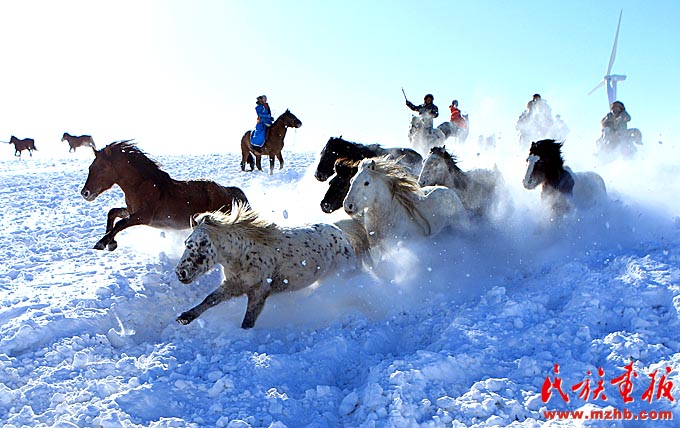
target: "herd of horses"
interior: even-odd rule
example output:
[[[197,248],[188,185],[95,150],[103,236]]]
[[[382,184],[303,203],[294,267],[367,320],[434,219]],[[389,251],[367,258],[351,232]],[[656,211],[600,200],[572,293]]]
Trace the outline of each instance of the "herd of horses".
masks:
[[[96,148],[93,138],[89,135],[73,136],[65,132],[62,137],[61,141],[67,141],[69,145],[69,152],[75,152],[76,148],[81,147],[90,147],[95,150]],[[32,152],[37,150],[34,139],[30,138],[20,139],[12,135],[8,143],[14,145],[15,151],[15,156],[20,157],[22,151],[27,150],[32,158]]]
[[[123,190],[126,206],[108,210],[105,235],[93,247],[99,250],[117,248],[116,234],[136,224],[173,229],[192,229],[174,272],[180,282],[190,284],[218,264],[222,266],[224,279],[217,289],[196,306],[178,316],[179,324],[189,324],[209,308],[234,297],[247,295],[247,309],[241,325],[244,329],[253,327],[270,294],[303,288],[328,276],[370,269],[376,257],[400,241],[433,237],[447,229],[464,236],[475,222],[489,221],[505,182],[498,168],[464,171],[458,166],[456,157],[442,147],[432,147],[424,158],[412,148],[384,148],[378,144],[364,145],[332,137],[322,149],[314,177],[321,182],[333,177],[320,205],[323,211],[329,213],[342,208],[348,217],[331,224],[322,223],[296,227],[284,227],[262,218],[250,205],[245,193],[237,187],[228,187],[209,180],[176,181],[130,140],[113,142],[99,151],[90,143],[95,155],[80,195],[91,202],[116,183]],[[565,166],[561,151],[562,143],[552,140],[541,140],[531,144],[523,184],[526,189],[542,188],[541,196],[555,216],[564,216],[571,212],[589,208],[607,199],[604,181],[595,172],[575,173]],[[300,126],[301,122],[287,110],[272,126],[269,137],[282,147],[286,129]],[[270,156],[270,174],[277,152],[270,148],[254,153],[247,132],[242,141],[242,169],[257,156]]]
[[[90,135],[74,136],[64,132],[62,141],[68,141],[70,153],[81,147],[90,147],[95,155],[80,195],[88,202],[117,184],[125,195],[125,206],[108,210],[105,233],[94,245],[95,250],[117,249],[116,235],[129,227],[140,225],[177,230],[192,229],[175,271],[178,281],[190,284],[217,265],[222,265],[224,281],[199,304],[177,317],[179,324],[189,324],[209,308],[234,297],[247,295],[247,309],[241,325],[244,329],[253,327],[270,294],[303,288],[330,275],[347,274],[373,268],[375,258],[401,241],[434,237],[446,229],[465,236],[476,222],[491,222],[505,182],[498,168],[463,171],[458,165],[457,158],[440,145],[411,138],[413,148],[385,148],[378,144],[364,145],[332,136],[321,151],[314,177],[321,182],[329,181],[328,189],[320,203],[321,210],[327,214],[342,209],[348,216],[340,221],[295,227],[283,227],[261,217],[251,206],[244,192],[239,187],[225,186],[210,180],[175,180],[130,140],[116,141],[99,150]],[[607,200],[604,180],[594,172],[574,172],[564,165],[560,141],[542,140],[531,143],[523,185],[527,190],[541,186],[541,198],[556,219]],[[261,156],[269,156],[271,175],[277,158],[281,169],[285,165],[281,153],[287,128],[299,128],[303,123],[287,109],[269,128],[262,148],[251,147],[249,130],[241,139],[241,169],[262,170]],[[11,137],[17,157],[23,150],[36,151],[34,140]],[[415,124],[411,137],[417,137],[419,130]]]

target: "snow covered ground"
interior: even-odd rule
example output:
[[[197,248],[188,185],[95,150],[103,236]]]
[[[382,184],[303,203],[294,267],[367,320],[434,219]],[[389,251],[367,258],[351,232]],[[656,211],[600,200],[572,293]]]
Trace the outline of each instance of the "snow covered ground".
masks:
[[[680,228],[676,154],[649,151],[640,160],[602,165],[565,145],[565,157],[574,170],[595,169],[604,177],[611,195],[606,207],[556,226],[543,219],[538,191],[525,191],[521,184],[526,153],[512,150],[480,153],[471,147],[455,148],[464,168],[499,165],[507,184],[506,210],[494,225],[480,228],[472,237],[445,233],[427,241],[403,244],[381,262],[379,273],[367,273],[348,279],[333,279],[305,290],[271,297],[253,330],[240,330],[246,298],[220,304],[186,327],[175,322],[175,316],[202,300],[221,280],[217,269],[190,286],[179,283],[173,272],[188,232],[165,232],[141,226],[120,233],[116,252],[91,250],[103,233],[107,209],[123,205],[122,192],[116,187],[89,204],[79,194],[93,155],[83,148],[73,155],[44,151],[15,160],[6,146],[0,158],[0,419],[5,427],[292,427],[635,426],[680,426],[680,343],[677,332],[680,326]],[[343,219],[344,212],[325,215],[318,205],[328,185],[313,179],[317,153],[287,153],[287,166],[273,175],[240,172],[238,154],[154,156],[174,178],[206,178],[241,187],[261,214],[283,225]],[[546,413],[555,410],[588,412],[573,419]],[[545,379],[561,378],[567,401]],[[617,420],[593,421],[593,408]],[[546,403],[541,393],[545,384],[553,395]],[[595,393],[601,379],[607,401]],[[589,377],[589,392],[577,384]],[[628,384],[625,366],[633,362]],[[676,421],[641,420],[671,417]],[[633,402],[623,402],[627,391]],[[652,396],[643,394],[652,385]]]

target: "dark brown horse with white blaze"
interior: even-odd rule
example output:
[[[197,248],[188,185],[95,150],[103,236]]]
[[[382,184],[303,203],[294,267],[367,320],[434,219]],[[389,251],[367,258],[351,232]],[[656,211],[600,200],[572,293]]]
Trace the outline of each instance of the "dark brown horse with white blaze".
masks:
[[[252,131],[247,131],[242,138],[241,143],[242,158],[241,165],[242,171],[245,171],[245,166],[247,162],[250,166],[250,170],[254,171],[254,163],[257,167],[262,172],[261,161],[261,156],[269,156],[270,164],[270,175],[273,174],[275,156],[278,159],[280,168],[282,170],[284,161],[281,152],[284,146],[284,139],[286,134],[287,128],[298,128],[302,126],[302,122],[288,109],[283,114],[278,117],[267,131],[264,146],[259,150],[253,150],[251,143],[251,135]],[[252,160],[254,155],[255,161]]]
[[[69,152],[75,152],[76,148],[84,146],[89,147],[96,150],[95,144],[93,138],[89,135],[73,136],[65,132],[62,137],[61,141],[67,141],[69,145]]]
[[[28,150],[30,156],[32,157],[32,151],[36,150],[34,139],[30,138],[20,139],[14,136],[11,136],[9,143],[15,145],[15,156],[21,156],[21,151]]]
[[[134,144],[129,140],[115,142],[100,150],[94,150],[95,158],[89,168],[89,173],[81,194],[86,201],[93,201],[102,193],[117,184],[125,194],[126,207],[112,208],[108,213],[105,235],[93,247],[100,250],[107,248],[112,252],[117,246],[115,239],[116,234],[129,227],[137,225],[146,225],[157,228],[188,229],[193,216],[198,213],[219,210],[229,214],[233,201],[248,204],[245,194],[238,187],[225,187],[212,181],[203,180],[178,181],[171,178],[168,173],[162,171],[157,163],[149,158]],[[117,218],[122,218],[118,222],[114,223]]]

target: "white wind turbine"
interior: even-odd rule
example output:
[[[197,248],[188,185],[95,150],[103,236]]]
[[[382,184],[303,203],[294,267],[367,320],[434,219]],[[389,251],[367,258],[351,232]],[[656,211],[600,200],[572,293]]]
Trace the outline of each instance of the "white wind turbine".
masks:
[[[588,95],[591,94],[601,87],[606,84],[609,107],[615,101],[617,100],[617,82],[627,79],[625,75],[612,75],[611,72],[616,55],[617,46],[622,14],[622,9],[619,18],[614,42],[606,74],[600,82],[590,91]]]

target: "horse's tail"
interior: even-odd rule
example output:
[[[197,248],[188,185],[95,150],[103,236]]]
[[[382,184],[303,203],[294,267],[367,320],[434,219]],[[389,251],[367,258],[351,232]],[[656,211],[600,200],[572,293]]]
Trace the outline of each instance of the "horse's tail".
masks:
[[[254,169],[255,163],[254,157],[253,157],[252,153],[249,152],[247,158],[247,162],[251,169]]]
[[[336,226],[343,231],[354,250],[356,256],[360,263],[364,263],[369,266],[373,266],[373,262],[370,250],[371,248],[369,235],[366,229],[362,223],[353,219],[343,219],[335,223]]]

